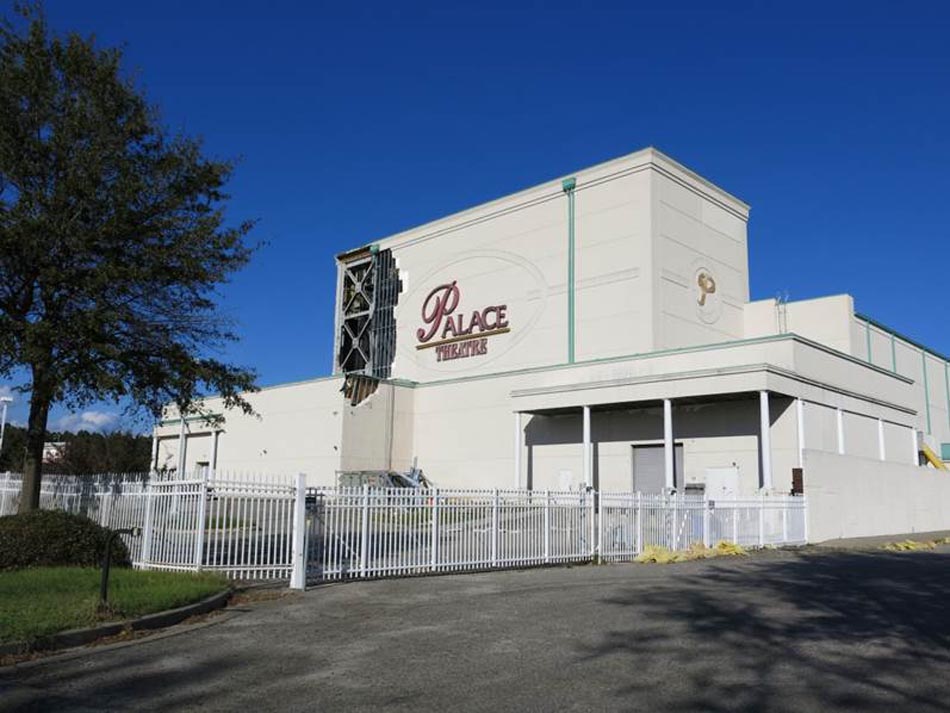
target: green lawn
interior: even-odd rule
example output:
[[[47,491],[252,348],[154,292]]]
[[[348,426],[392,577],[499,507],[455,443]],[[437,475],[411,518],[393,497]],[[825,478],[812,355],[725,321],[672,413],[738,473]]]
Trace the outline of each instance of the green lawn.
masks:
[[[100,574],[99,569],[85,568],[52,567],[29,569],[0,573],[0,642],[31,641],[38,637],[68,629],[91,626],[104,621],[114,621],[181,606],[207,597],[227,587],[227,580],[217,574],[205,573],[196,574],[124,569],[112,569],[110,574],[109,593],[110,612],[106,615],[97,614]]]

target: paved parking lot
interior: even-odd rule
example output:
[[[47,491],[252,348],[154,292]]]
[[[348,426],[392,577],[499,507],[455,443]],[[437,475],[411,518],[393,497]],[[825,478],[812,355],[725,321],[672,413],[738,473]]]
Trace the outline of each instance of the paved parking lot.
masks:
[[[204,710],[208,711],[463,710],[828,711],[950,711],[950,547],[936,552],[902,554],[821,551],[764,553],[749,558],[660,566],[581,567],[369,582],[322,587],[276,601],[236,608],[205,624],[123,646],[52,659],[0,673],[0,710]]]

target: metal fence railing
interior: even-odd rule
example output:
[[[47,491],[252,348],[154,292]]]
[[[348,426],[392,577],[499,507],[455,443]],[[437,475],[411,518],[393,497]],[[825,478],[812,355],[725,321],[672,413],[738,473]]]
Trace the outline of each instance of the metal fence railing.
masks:
[[[110,528],[141,527],[141,537],[123,536],[135,567],[174,570],[215,570],[237,579],[290,579],[293,587],[305,582],[534,566],[567,562],[632,560],[651,544],[675,550],[727,541],[749,547],[804,544],[807,540],[807,504],[804,497],[777,495],[707,499],[700,495],[657,495],[577,491],[425,489],[352,487],[306,488],[303,478],[207,473],[182,479],[159,475],[43,476],[40,506],[82,514]],[[0,473],[0,515],[16,512],[21,484],[20,476]]]
[[[804,496],[770,495],[708,499],[700,495],[651,495],[632,493],[602,493],[599,497],[598,517],[599,541],[598,555],[605,560],[622,560],[635,558],[646,546],[661,546],[673,550],[684,550],[695,544],[710,546],[722,541],[753,548],[775,545],[804,545],[807,541],[807,505]]]
[[[58,509],[86,516],[104,526],[115,529],[137,527],[143,529],[140,536],[121,535],[135,567],[181,571],[215,570],[237,579],[287,579],[291,574],[293,511],[298,491],[293,479],[268,476],[207,473],[182,479],[154,474],[83,476],[44,475],[41,484],[40,508]],[[0,515],[12,514],[18,509],[22,478],[15,474],[0,474]]]
[[[590,559],[593,555],[593,497],[592,493],[495,490],[446,490],[376,489],[361,487],[310,490],[308,514],[308,575],[320,579],[385,576],[536,565]]]

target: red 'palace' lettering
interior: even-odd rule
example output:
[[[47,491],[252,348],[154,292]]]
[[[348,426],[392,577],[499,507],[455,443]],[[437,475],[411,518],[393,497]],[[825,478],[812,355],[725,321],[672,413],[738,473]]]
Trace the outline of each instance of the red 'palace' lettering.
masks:
[[[506,305],[491,305],[479,310],[455,313],[460,301],[460,290],[456,281],[437,286],[429,293],[423,303],[421,313],[422,320],[426,327],[417,328],[416,334],[418,342],[417,349],[434,348],[438,362],[487,354],[487,337],[510,332]],[[459,339],[471,335],[473,339]],[[432,342],[433,337],[440,341]]]

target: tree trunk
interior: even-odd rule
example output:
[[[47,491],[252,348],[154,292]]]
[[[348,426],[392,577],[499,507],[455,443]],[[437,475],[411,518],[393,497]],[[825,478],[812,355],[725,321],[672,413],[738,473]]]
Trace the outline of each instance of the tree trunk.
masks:
[[[36,387],[36,379],[31,396],[30,409],[27,427],[23,480],[19,509],[20,513],[39,509],[42,471],[43,451],[45,442],[48,417],[52,398]]]

